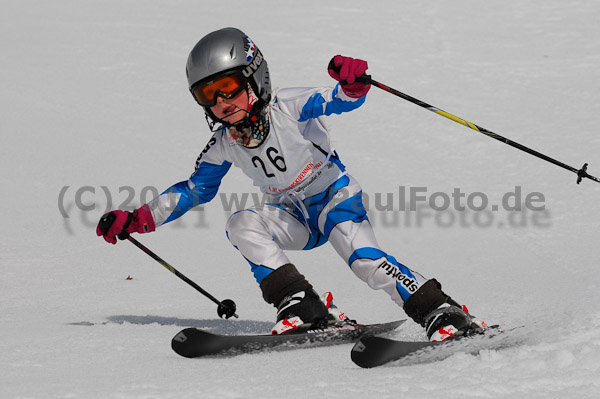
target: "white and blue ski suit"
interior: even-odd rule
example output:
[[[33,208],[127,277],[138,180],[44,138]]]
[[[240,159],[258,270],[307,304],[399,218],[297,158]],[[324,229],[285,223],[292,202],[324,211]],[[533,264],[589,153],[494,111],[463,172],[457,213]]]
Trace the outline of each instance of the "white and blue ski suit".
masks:
[[[362,188],[348,172],[330,143],[329,133],[323,123],[322,117],[354,110],[364,103],[365,97],[355,98],[347,97],[338,84],[333,88],[286,88],[276,92],[269,106],[270,133],[257,148],[249,148],[237,143],[224,128],[214,133],[197,160],[195,171],[188,180],[175,184],[149,203],[156,227],[179,217],[194,206],[211,201],[216,195],[221,181],[232,165],[240,168],[268,198],[264,206],[251,208],[236,212],[228,220],[226,229],[229,240],[248,262],[258,283],[280,266],[290,263],[284,250],[308,250],[329,242],[356,275],[374,289],[384,289],[398,305],[403,306],[406,301],[427,279],[403,265],[379,247],[362,202]]]

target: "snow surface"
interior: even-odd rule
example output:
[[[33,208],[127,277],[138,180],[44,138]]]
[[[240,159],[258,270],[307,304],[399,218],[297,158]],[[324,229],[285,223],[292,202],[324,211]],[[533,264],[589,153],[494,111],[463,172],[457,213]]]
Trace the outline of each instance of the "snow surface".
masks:
[[[192,172],[195,158],[209,138],[203,115],[187,91],[184,67],[189,50],[205,33],[228,25],[246,31],[264,52],[275,87],[331,85],[325,66],[338,53],[368,59],[373,78],[578,168],[589,161],[591,174],[600,175],[600,67],[600,1],[542,1],[470,0],[414,2],[405,0],[324,2],[315,0],[266,2],[23,0],[0,0],[0,98],[2,217],[0,299],[0,398],[242,398],[317,397],[429,398],[596,398],[600,392],[600,275],[598,271],[599,184],[588,180],[576,186],[574,174],[502,144],[377,89],[372,89],[365,106],[353,113],[329,118],[337,150],[369,195],[393,193],[397,204],[399,188],[422,187],[431,193],[486,193],[492,205],[519,186],[523,194],[542,193],[545,211],[497,212],[480,214],[473,212],[437,212],[426,206],[415,212],[377,211],[371,202],[371,215],[380,243],[406,265],[443,282],[446,291],[488,322],[514,328],[522,344],[504,350],[486,350],[476,356],[460,354],[432,364],[362,370],[349,361],[350,345],[207,360],[182,359],[170,350],[170,340],[182,327],[197,326],[225,333],[267,332],[275,311],[263,302],[248,267],[223,234],[228,211],[219,197],[204,209],[138,239],[216,296],[237,301],[240,320],[218,320],[215,306],[129,243],[110,246],[95,236],[95,223],[107,207],[137,206]],[[332,290],[339,306],[351,316],[367,323],[403,318],[404,314],[381,292],[373,292],[356,278],[328,245],[313,251],[289,255],[319,291]],[[226,201],[234,193],[256,191],[238,170],[232,170],[220,188]],[[395,334],[406,339],[423,339],[422,330],[412,322]]]

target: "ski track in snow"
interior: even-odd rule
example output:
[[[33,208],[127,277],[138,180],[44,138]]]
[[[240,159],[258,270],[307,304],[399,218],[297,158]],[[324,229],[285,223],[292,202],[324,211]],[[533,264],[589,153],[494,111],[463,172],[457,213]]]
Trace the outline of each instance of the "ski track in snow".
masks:
[[[370,216],[381,244],[403,263],[442,282],[447,292],[489,323],[512,327],[526,325],[510,336],[519,344],[474,355],[457,354],[435,363],[361,370],[350,361],[350,345],[212,359],[181,359],[170,350],[170,339],[181,329],[189,326],[240,334],[268,332],[276,312],[263,302],[246,264],[228,242],[223,231],[227,215],[223,200],[240,191],[255,192],[240,171],[232,170],[221,185],[222,198],[139,240],[217,297],[235,299],[241,320],[218,320],[214,305],[127,242],[111,247],[95,236],[95,223],[107,207],[137,206],[192,172],[196,157],[210,137],[202,113],[187,91],[184,67],[188,52],[204,34],[227,25],[239,27],[251,36],[268,60],[274,87],[332,85],[324,67],[337,53],[368,59],[372,77],[401,91],[578,168],[588,161],[590,174],[600,176],[600,100],[600,3],[593,1],[430,1],[426,4],[401,0],[373,2],[230,2],[220,4],[123,0],[43,2],[39,0],[3,0],[0,14],[2,139],[1,154],[2,219],[0,299],[0,398],[270,398],[320,396],[330,398],[367,397],[382,398],[596,398],[600,393],[598,234],[600,185],[587,180],[576,186],[575,175],[373,88],[364,107],[352,113],[329,118],[336,149],[371,199]],[[383,293],[373,291],[357,280],[331,248],[325,246],[310,252],[289,255],[319,291],[332,290],[340,308],[364,323],[393,320],[406,317]],[[400,187],[426,187],[428,193],[485,193],[496,205],[507,192],[543,193],[545,213],[496,211],[481,222],[473,212],[385,212],[376,210],[375,194],[393,194],[396,204]],[[394,334],[401,339],[424,339],[421,328],[409,323]]]

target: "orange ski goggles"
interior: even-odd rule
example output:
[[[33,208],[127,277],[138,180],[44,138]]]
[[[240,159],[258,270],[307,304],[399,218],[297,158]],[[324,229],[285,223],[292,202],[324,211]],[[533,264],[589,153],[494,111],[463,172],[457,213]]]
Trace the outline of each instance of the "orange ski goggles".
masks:
[[[192,93],[197,102],[202,106],[209,107],[216,105],[217,101],[217,96],[220,96],[229,99],[234,97],[246,89],[248,83],[247,81],[240,72],[235,72],[211,79],[205,82],[200,82],[193,86],[191,90]]]

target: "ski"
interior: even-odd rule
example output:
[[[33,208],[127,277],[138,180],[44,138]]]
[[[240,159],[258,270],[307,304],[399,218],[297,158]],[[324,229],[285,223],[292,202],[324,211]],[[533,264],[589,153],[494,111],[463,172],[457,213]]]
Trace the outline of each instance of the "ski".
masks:
[[[351,358],[354,363],[363,368],[370,368],[380,366],[384,364],[402,359],[420,352],[424,352],[428,348],[436,347],[442,343],[438,342],[418,342],[400,341],[378,337],[368,337],[361,340],[355,344],[351,351]]]
[[[501,349],[517,345],[521,338],[512,336],[497,328],[491,328],[484,334],[438,342],[425,341],[421,342],[403,341],[381,337],[363,337],[354,346],[351,351],[351,358],[354,363],[363,368],[371,368],[394,362],[394,365],[401,366],[439,361],[457,353],[477,354],[481,351],[487,349]]]
[[[378,324],[350,324],[339,326],[332,326],[325,329],[299,332],[292,332],[280,335],[222,335],[196,328],[186,328],[176,334],[172,340],[171,347],[176,353],[184,357],[193,358],[208,356],[232,356],[242,354],[260,352],[267,349],[278,350],[283,350],[333,345],[354,342],[362,337],[375,335],[393,331],[406,321],[404,320],[396,321]]]

